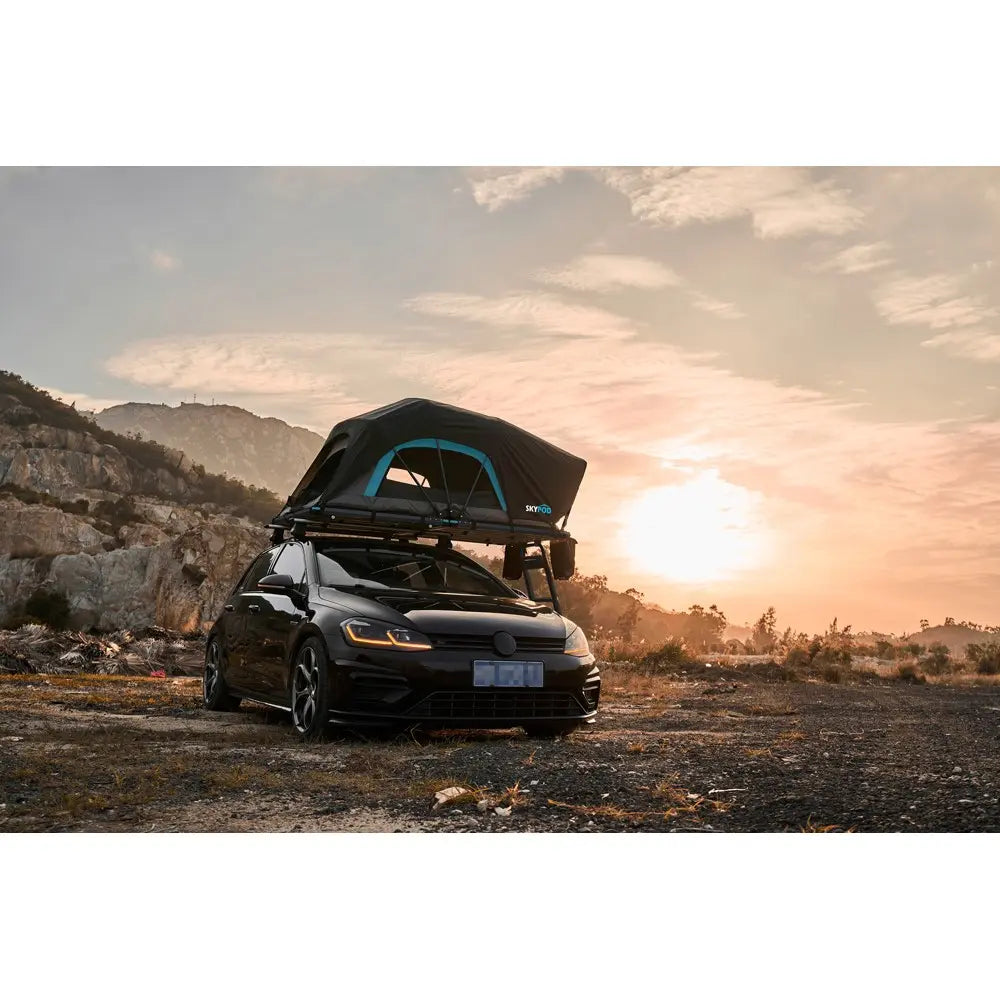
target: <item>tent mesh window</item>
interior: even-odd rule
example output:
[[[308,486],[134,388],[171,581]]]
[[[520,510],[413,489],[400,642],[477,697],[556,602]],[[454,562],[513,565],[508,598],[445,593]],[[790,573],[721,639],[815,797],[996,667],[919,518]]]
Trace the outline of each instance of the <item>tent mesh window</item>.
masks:
[[[402,500],[429,501],[435,504],[477,508],[506,509],[498,492],[495,474],[488,458],[472,449],[435,439],[429,441],[398,446],[384,456],[374,471],[366,494],[372,496]]]

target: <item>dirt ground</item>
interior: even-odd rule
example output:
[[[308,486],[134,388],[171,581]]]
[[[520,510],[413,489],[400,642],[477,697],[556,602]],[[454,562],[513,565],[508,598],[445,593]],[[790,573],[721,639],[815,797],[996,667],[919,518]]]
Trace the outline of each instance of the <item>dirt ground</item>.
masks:
[[[1000,831],[1000,686],[913,684],[874,678],[842,684],[774,679],[731,668],[663,678],[608,667],[598,724],[560,741],[531,740],[518,730],[409,734],[381,740],[350,734],[323,744],[303,744],[291,730],[286,714],[246,705],[235,715],[202,711],[198,677],[0,675],[0,831],[742,831]],[[435,809],[436,792],[459,789]]]

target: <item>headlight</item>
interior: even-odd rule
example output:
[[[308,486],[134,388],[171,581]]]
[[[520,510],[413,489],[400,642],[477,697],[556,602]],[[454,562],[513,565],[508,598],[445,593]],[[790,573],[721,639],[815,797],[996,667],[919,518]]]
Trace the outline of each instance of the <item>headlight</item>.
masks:
[[[357,646],[413,650],[428,650],[433,648],[428,638],[415,630],[362,619],[351,619],[342,623],[341,627],[344,637],[349,644]]]
[[[580,657],[584,657],[590,654],[590,648],[586,637],[583,631],[577,626],[567,638],[565,644],[564,653]]]

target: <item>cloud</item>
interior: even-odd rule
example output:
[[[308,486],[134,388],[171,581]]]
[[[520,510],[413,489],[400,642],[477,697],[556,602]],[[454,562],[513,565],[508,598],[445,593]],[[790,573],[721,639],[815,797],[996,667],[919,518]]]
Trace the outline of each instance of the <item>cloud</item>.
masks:
[[[673,270],[646,257],[615,254],[591,254],[578,257],[562,268],[540,270],[532,277],[543,283],[559,285],[576,290],[606,292],[623,288],[654,289],[680,285],[683,281]]]
[[[1000,422],[965,425],[928,421],[907,423],[866,419],[864,410],[824,393],[743,376],[669,344],[632,336],[629,321],[597,309],[574,313],[552,296],[447,296],[416,300],[466,324],[438,342],[361,334],[229,335],[137,342],[107,363],[113,374],[168,392],[195,391],[326,432],[335,420],[406,395],[421,395],[501,416],[589,460],[588,472],[571,520],[581,544],[580,565],[608,573],[614,586],[636,585],[660,603],[718,600],[736,618],[774,602],[784,617],[807,627],[819,599],[847,622],[881,624],[898,613],[906,624],[918,589],[923,613],[985,614],[980,577],[943,579],[938,566],[895,553],[940,551],[974,532],[985,562],[1000,555],[1000,523],[990,485],[1000,474]],[[738,580],[696,592],[641,575],[616,543],[624,512],[645,491],[705,476],[760,495],[760,524],[776,536],[772,562]],[[489,339],[508,325],[536,329],[555,325],[578,332],[610,324],[625,336],[561,338],[514,337],[475,357],[465,347],[471,337]],[[873,608],[869,595],[876,590],[886,596]],[[748,581],[760,586],[748,599]]]
[[[894,325],[907,324],[928,326],[935,329],[978,324],[996,315],[998,310],[986,305],[984,299],[961,294],[963,280],[959,276],[943,273],[920,277],[902,275],[882,284],[875,292],[875,304],[878,311],[887,322]]]
[[[622,317],[602,309],[567,302],[552,294],[543,292],[519,292],[493,297],[447,293],[427,293],[408,300],[407,306],[418,313],[478,323],[489,327],[505,329],[532,329],[539,333],[563,337],[622,340],[635,334],[634,326]]]
[[[504,168],[471,168],[466,172],[475,202],[484,207],[490,212],[494,212],[526,197],[547,184],[560,181],[565,174],[567,167],[534,167]]]
[[[889,245],[884,242],[857,244],[841,250],[828,260],[811,268],[817,271],[833,271],[845,274],[863,273],[889,265],[893,262]]]
[[[162,272],[168,272],[179,268],[181,264],[180,260],[176,257],[162,250],[153,250],[150,255],[150,262],[152,267],[156,270]]]
[[[1000,422],[972,427],[928,421],[907,423],[866,419],[861,408],[816,391],[740,376],[667,344],[632,338],[614,344],[582,338],[571,347],[521,340],[490,356],[488,365],[478,365],[452,351],[416,352],[426,394],[514,421],[589,459],[588,473],[572,518],[581,543],[581,564],[598,566],[621,586],[636,584],[663,602],[674,592],[660,580],[642,577],[614,545],[623,511],[643,491],[712,471],[721,481],[762,495],[760,517],[777,540],[772,562],[751,574],[762,586],[760,604],[775,603],[788,615],[808,614],[822,596],[848,621],[880,623],[912,605],[912,594],[873,607],[865,594],[875,587],[882,593],[922,579],[925,607],[954,601],[982,613],[973,582],[951,580],[943,591],[935,571],[908,565],[903,573],[892,554],[916,543],[924,550],[944,547],[974,528],[984,549],[1000,553],[1000,521],[985,516],[990,491],[982,486],[1000,472]],[[748,576],[740,582],[708,589],[706,595],[724,602],[745,600]],[[803,579],[823,581],[821,590],[801,585]],[[700,597],[687,589],[683,600]]]
[[[348,353],[354,358],[366,350],[371,353],[371,340],[356,335],[302,334],[224,334],[153,339],[135,342],[108,360],[104,366],[111,375],[145,386],[220,396],[226,394],[279,395],[330,391],[331,379],[320,362],[328,355]]]
[[[828,181],[814,181],[807,169],[784,167],[652,167],[648,168],[606,168],[597,172],[604,182],[629,198],[633,215],[643,221],[657,225],[675,227],[694,222],[713,222],[750,215],[755,233],[760,238],[778,238],[796,236],[811,232],[842,234],[857,228],[863,220],[864,212],[849,202],[849,192]]]
[[[940,334],[921,342],[922,346],[941,349],[952,355],[976,361],[989,362],[1000,361],[1000,335],[981,330],[960,329]]]
[[[79,412],[96,412],[120,404],[126,400],[91,396],[84,393],[68,391],[51,387],[38,387],[49,394],[54,398],[60,400],[68,405],[74,405]]]
[[[733,304],[715,298],[691,288],[687,281],[670,268],[646,257],[617,254],[591,254],[578,257],[562,268],[548,268],[537,271],[533,276],[535,280],[580,291],[611,292],[626,288],[653,290],[671,287],[685,290],[695,308],[725,319],[742,319],[745,314]]]
[[[692,305],[699,310],[712,314],[724,319],[737,320],[745,317],[745,313],[732,303],[726,302],[695,291],[692,295]]]
[[[189,394],[245,407],[263,415],[277,415],[294,424],[306,426],[325,434],[336,420],[384,404],[385,398],[372,394],[376,376],[407,378],[410,364],[399,337],[380,339],[356,333],[249,333],[157,338],[135,342],[106,361],[105,368],[112,375],[152,391],[145,393],[167,402]],[[349,356],[350,367],[341,363]]]

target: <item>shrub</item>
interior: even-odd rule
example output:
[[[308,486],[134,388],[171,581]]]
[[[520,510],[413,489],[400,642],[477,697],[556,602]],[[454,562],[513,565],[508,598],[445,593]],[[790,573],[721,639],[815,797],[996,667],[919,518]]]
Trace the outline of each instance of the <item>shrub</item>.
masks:
[[[966,659],[976,666],[977,672],[984,675],[995,675],[1000,673],[1000,642],[992,641],[985,643],[973,643],[968,645],[966,649]]]
[[[817,665],[828,665],[849,666],[852,658],[850,648],[825,641],[821,641],[813,653],[812,662]],[[810,648],[811,650],[818,644],[814,641]]]
[[[935,676],[952,672],[953,666],[950,657],[950,650],[945,644],[937,642],[931,644],[928,648],[928,656],[921,661],[921,665],[928,674]]]
[[[801,644],[796,644],[787,651],[784,658],[783,665],[787,668],[793,670],[808,667],[812,661],[812,653],[810,648]]]
[[[917,670],[915,665],[911,663],[897,665],[896,672],[897,678],[908,683],[915,683],[919,684],[926,683],[926,677]]]
[[[684,640],[669,639],[657,649],[652,650],[642,657],[640,663],[644,666],[659,669],[682,666],[690,661]]]
[[[876,641],[875,648],[875,656],[880,659],[887,659],[892,660],[896,658],[896,648],[893,643],[884,639]]]

